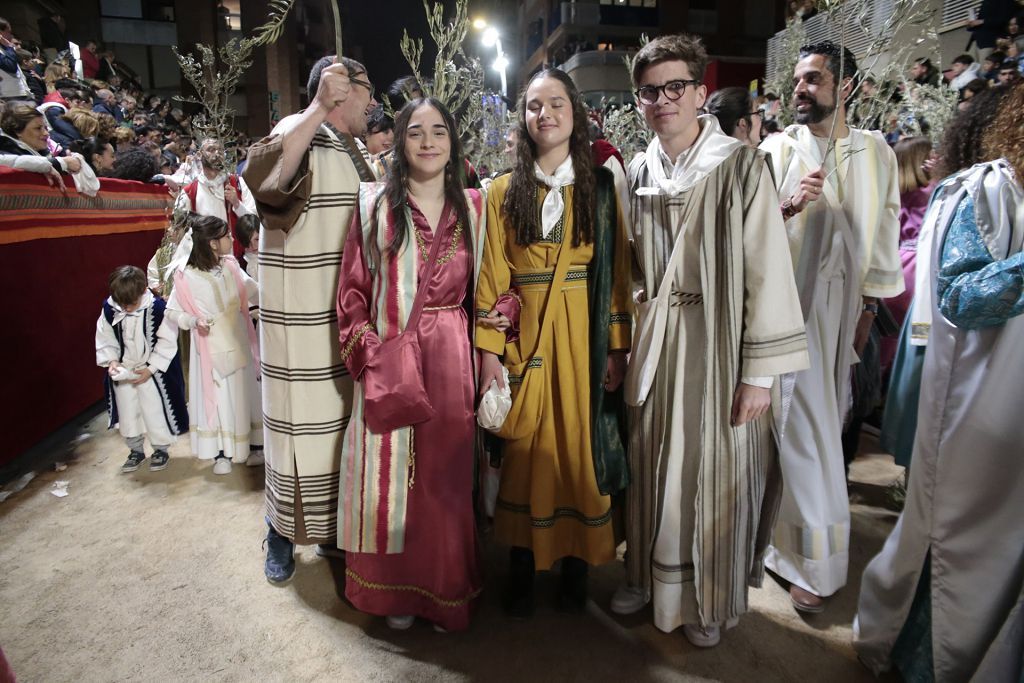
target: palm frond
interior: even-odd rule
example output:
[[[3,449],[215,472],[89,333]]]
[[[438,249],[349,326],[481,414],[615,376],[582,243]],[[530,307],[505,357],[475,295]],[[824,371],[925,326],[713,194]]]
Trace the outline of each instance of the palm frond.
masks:
[[[283,33],[287,17],[296,0],[268,0],[268,17],[266,22],[255,29],[252,38],[255,46],[266,45],[277,41]]]

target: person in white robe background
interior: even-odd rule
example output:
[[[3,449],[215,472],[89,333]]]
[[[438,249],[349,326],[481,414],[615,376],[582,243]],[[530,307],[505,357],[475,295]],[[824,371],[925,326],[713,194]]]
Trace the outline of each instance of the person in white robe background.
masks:
[[[847,127],[845,101],[856,86],[857,66],[851,51],[828,41],[802,47],[794,73],[793,101],[797,123],[760,145],[771,157],[788,232],[795,277],[806,322],[811,368],[797,374],[786,432],[780,452],[784,489],[779,515],[765,562],[767,568],[790,583],[792,605],[800,611],[817,612],[824,610],[824,600],[845,585],[848,576],[849,508],[841,434],[849,403],[850,368],[865,345],[876,314],[878,299],[895,296],[905,289],[898,249],[900,200],[895,156],[880,134]],[[801,208],[800,182],[816,171],[824,180],[822,198]]]

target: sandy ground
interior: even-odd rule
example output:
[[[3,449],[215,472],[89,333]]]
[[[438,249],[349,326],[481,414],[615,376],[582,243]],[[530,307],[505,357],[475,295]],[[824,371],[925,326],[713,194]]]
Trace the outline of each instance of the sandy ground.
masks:
[[[820,615],[800,616],[790,607],[787,593],[771,579],[751,596],[753,608],[714,650],[697,650],[678,632],[664,635],[652,626],[649,608],[626,619],[611,614],[606,606],[624,571],[619,562],[593,571],[588,614],[573,617],[553,610],[554,575],[540,575],[536,616],[526,623],[505,620],[497,603],[506,553],[491,543],[486,546],[487,587],[472,627],[465,633],[438,634],[421,622],[406,632],[391,632],[380,619],[359,613],[342,599],[343,563],[318,558],[311,547],[299,548],[295,578],[282,588],[269,584],[263,577],[263,468],[236,467],[230,476],[213,476],[210,463],[190,458],[185,438],[172,449],[169,469],[159,472],[118,473],[127,451],[119,437],[98,418],[88,425],[65,471],[46,471],[0,505],[0,644],[20,681],[456,681],[476,680],[635,681],[872,681],[856,659],[850,641],[860,575],[891,529],[896,516],[884,507],[884,487],[899,474],[889,457],[867,454],[854,464],[850,582]],[[66,498],[50,494],[56,481],[68,481]]]

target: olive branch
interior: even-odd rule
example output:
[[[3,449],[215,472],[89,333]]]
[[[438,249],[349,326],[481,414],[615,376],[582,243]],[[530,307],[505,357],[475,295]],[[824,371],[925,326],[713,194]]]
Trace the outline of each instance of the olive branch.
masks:
[[[179,52],[178,46],[171,47],[184,77],[196,92],[195,96],[181,95],[174,98],[180,101],[200,105],[203,110],[193,118],[193,131],[201,138],[209,137],[221,141],[226,169],[233,167],[237,158],[237,149],[224,143],[237,137],[234,122],[236,112],[229,102],[252,63],[252,55],[255,48],[275,42],[282,34],[287,16],[296,0],[269,0],[269,11],[266,23],[257,27],[249,37],[233,38],[215,51],[211,46],[199,43],[194,46],[198,55]]]

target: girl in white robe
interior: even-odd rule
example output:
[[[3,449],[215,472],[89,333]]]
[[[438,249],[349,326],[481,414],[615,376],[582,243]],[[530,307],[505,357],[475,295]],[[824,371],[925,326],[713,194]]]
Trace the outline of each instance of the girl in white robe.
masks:
[[[257,377],[259,360],[255,332],[250,311],[258,302],[258,286],[240,267],[232,255],[232,239],[224,220],[205,215],[192,221],[193,247],[186,267],[176,273],[174,290],[167,307],[168,313],[181,329],[191,330],[192,338],[189,369],[189,408],[192,452],[200,459],[215,459],[214,474],[228,474],[232,463],[262,464],[262,425]]]

